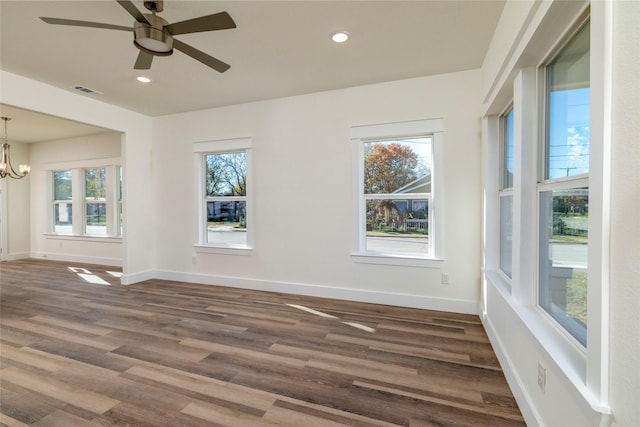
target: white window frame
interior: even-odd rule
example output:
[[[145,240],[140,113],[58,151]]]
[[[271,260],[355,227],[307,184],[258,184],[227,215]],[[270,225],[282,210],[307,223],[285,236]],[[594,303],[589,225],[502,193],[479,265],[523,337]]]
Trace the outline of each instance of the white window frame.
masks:
[[[254,247],[253,239],[254,231],[252,164],[252,137],[239,138],[197,142],[193,144],[195,178],[196,198],[198,207],[197,222],[194,238],[195,242],[193,246],[196,252],[242,255],[251,255]],[[246,203],[246,245],[238,245],[219,243],[207,243],[207,201],[220,198],[207,197],[205,192],[206,176],[205,156],[209,154],[223,154],[232,152],[244,152],[246,156],[246,173],[247,195],[240,197],[224,197],[224,200],[236,200],[243,199]]]
[[[122,233],[121,219],[118,212],[119,196],[119,190],[117,170],[121,167],[121,158],[107,158],[105,159],[94,159],[50,164],[46,165],[46,183],[48,203],[46,218],[46,235],[48,236],[89,239],[95,239],[99,241],[103,239],[122,239]],[[86,233],[85,185],[84,170],[97,168],[105,168],[106,213],[107,217],[106,235],[90,235]],[[72,203],[72,234],[55,232],[53,206],[60,201],[54,200],[53,187],[53,172],[70,170],[72,175],[72,199],[68,202]]]
[[[609,279],[610,181],[612,126],[611,117],[612,93],[610,69],[612,61],[612,6],[610,2],[596,2],[590,4],[591,13],[587,10],[567,27],[563,35],[557,39],[543,60],[535,66],[519,69],[513,83],[514,115],[514,202],[513,281],[510,289],[497,268],[499,231],[497,210],[500,185],[497,178],[486,175],[491,184],[487,194],[492,198],[487,211],[487,264],[486,277],[503,296],[513,311],[523,322],[544,350],[592,409],[603,414],[610,414],[609,399]],[[589,176],[572,176],[569,180],[583,180],[570,186],[589,186],[588,306],[587,349],[583,347],[543,310],[537,304],[539,253],[539,194],[538,183],[543,176],[540,144],[544,144],[544,87],[541,72],[549,61],[588,19],[591,23],[590,70],[591,115]],[[485,129],[490,140],[498,141],[499,116],[487,116]],[[488,167],[499,162],[499,152],[488,152]],[[492,150],[499,150],[499,143],[491,143]],[[553,185],[564,186],[563,179]]]
[[[362,263],[423,267],[430,268],[440,268],[444,259],[443,247],[444,211],[442,192],[443,184],[443,172],[439,164],[443,163],[444,129],[444,119],[440,118],[429,119],[390,123],[357,126],[351,127],[351,137],[353,158],[354,218],[353,216],[352,261]],[[432,136],[431,194],[427,197],[429,201],[429,253],[423,256],[412,254],[370,252],[366,250],[366,198],[376,198],[376,195],[364,195],[363,189],[364,171],[364,144],[367,142],[417,136]],[[407,200],[407,194],[397,195],[399,199]],[[384,198],[395,198],[388,195]]]

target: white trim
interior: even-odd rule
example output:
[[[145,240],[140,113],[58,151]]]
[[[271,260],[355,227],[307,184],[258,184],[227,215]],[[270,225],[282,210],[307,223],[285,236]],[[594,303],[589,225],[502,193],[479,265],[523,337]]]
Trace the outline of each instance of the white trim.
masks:
[[[52,240],[82,241],[83,242],[110,243],[122,243],[122,236],[106,236],[84,235],[72,235],[52,233],[44,233],[45,239]]]
[[[476,300],[465,300],[449,298],[439,298],[422,295],[400,294],[332,286],[325,286],[301,283],[273,281],[229,276],[188,273],[166,270],[157,270],[153,273],[154,278],[210,285],[225,286],[236,288],[285,293],[361,302],[449,312],[473,314],[478,314],[478,305]]]
[[[351,256],[352,260],[357,263],[386,265],[403,266],[430,268],[441,268],[444,260],[435,258],[422,257],[418,255],[412,256],[411,254],[401,255],[383,253],[379,254],[370,252],[364,253],[352,253]]]
[[[376,139],[382,139],[394,137],[429,134],[439,132],[444,132],[444,118],[427,119],[401,122],[365,125],[360,125],[351,127],[351,138],[363,140]]]
[[[121,277],[121,285],[129,285],[150,280],[157,278],[153,270],[142,271],[137,273],[133,273],[125,274]]]
[[[195,236],[194,248],[199,252],[226,254],[236,254],[251,255],[254,244],[253,181],[253,140],[249,137],[241,137],[243,138],[226,139],[193,143],[195,179],[196,181],[194,185],[197,204],[197,220],[194,232]],[[245,159],[247,194],[241,197],[205,197],[205,169],[204,158],[206,154],[227,153],[230,152],[245,152]],[[207,200],[243,200],[246,204],[246,245],[226,245],[207,242],[207,227],[202,225],[206,223],[207,211]]]
[[[225,139],[208,141],[194,142],[192,148],[194,153],[213,153],[218,152],[239,151],[252,148],[252,137],[239,137],[241,138]]]
[[[43,259],[58,261],[100,265],[122,267],[122,259],[116,258],[99,257],[89,256],[84,256],[72,254],[64,254],[44,252],[37,251],[39,252],[31,252],[29,255],[30,258]]]
[[[73,169],[82,169],[103,167],[112,166],[117,166],[121,164],[121,158],[103,158],[82,160],[48,163],[44,164],[44,170],[49,172]]]

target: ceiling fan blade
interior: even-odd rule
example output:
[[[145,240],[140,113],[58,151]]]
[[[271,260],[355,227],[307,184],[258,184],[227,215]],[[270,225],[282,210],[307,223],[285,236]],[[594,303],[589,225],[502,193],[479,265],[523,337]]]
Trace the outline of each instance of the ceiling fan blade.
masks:
[[[153,59],[153,55],[147,53],[142,51],[140,51],[134,66],[134,69],[138,69],[147,70],[151,68],[152,61]]]
[[[192,47],[178,40],[173,39],[173,47],[184,53],[189,56],[212,68],[221,73],[227,71],[231,66],[215,58],[208,55],[203,52]]]
[[[143,23],[150,24],[146,18],[133,4],[130,0],[116,0],[136,21]]]
[[[49,24],[75,26],[108,29],[126,31],[132,31],[134,28],[116,25],[75,20],[46,17],[40,17],[41,20]]]
[[[210,15],[170,24],[164,27],[170,34],[175,35],[218,30],[236,28],[236,24],[227,12],[222,12]]]

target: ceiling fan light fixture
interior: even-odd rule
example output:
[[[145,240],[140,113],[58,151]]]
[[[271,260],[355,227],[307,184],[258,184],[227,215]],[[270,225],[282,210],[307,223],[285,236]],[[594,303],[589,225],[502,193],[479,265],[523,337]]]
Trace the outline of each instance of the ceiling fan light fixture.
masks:
[[[160,29],[137,21],[134,24],[134,43],[136,47],[152,55],[165,56],[171,55],[173,51],[173,40],[170,33],[162,28],[163,23],[160,23]],[[157,19],[166,22],[161,18],[153,16]]]

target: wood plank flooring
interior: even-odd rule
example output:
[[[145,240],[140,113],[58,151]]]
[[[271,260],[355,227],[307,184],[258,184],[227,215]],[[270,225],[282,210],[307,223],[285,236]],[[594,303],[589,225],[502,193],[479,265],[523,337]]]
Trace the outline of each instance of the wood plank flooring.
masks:
[[[113,268],[42,260],[25,260],[0,263],[1,308],[0,313],[0,426],[172,426],[410,426],[521,426],[525,424],[477,316],[465,315],[158,280],[122,287]]]

